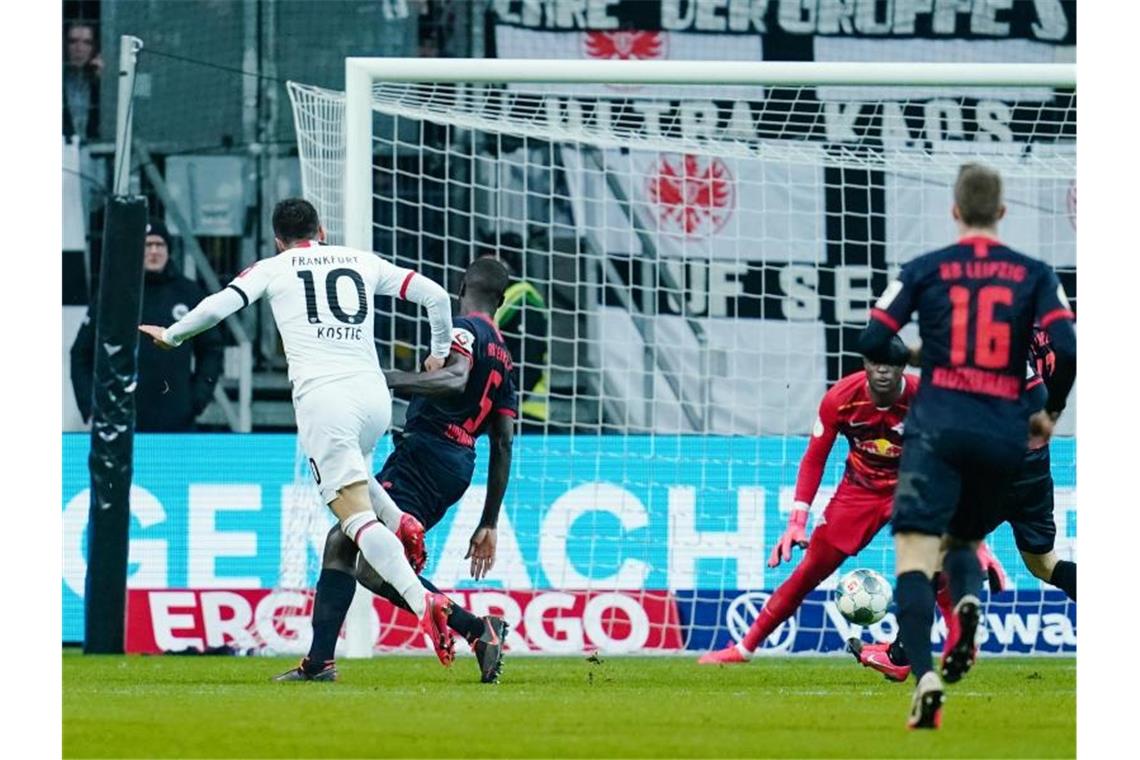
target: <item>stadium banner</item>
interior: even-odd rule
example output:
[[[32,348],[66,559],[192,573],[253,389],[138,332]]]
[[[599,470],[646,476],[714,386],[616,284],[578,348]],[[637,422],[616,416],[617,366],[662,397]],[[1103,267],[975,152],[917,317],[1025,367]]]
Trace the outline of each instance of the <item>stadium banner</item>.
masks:
[[[997,654],[1074,654],[1076,650],[1076,608],[1061,591],[1051,590],[1007,591],[983,595],[984,614],[977,641],[981,651]],[[892,642],[899,628],[893,610],[877,623],[864,627],[847,621],[838,610],[832,592],[817,590],[810,593],[795,615],[776,629],[759,647],[759,654],[823,653],[844,651],[847,639],[854,637],[869,642]],[[684,629],[691,632],[686,649],[701,651],[722,647],[742,639],[770,595],[767,591],[715,591],[677,591],[677,603]],[[930,641],[934,650],[940,652],[946,636],[946,623],[937,613]]]
[[[595,641],[588,620],[607,591],[630,595],[640,603],[651,628],[661,632],[660,648],[672,641],[671,605],[675,603],[683,642],[694,647],[702,634],[725,631],[724,612],[705,607],[704,602],[729,603],[740,595],[737,589],[771,590],[788,577],[793,565],[768,568],[765,563],[792,506],[796,471],[807,437],[630,436],[594,437],[523,435],[515,440],[513,473],[499,524],[497,562],[486,581],[472,582],[463,556],[481,511],[487,481],[481,465],[467,494],[427,536],[429,560],[425,575],[438,586],[462,593],[504,591],[517,605],[532,647],[543,650],[542,638],[524,624],[533,606],[559,608],[558,619],[580,619],[583,647]],[[307,474],[298,475],[296,437],[290,434],[141,434],[137,436],[132,490],[128,586],[133,589],[243,592],[314,587],[331,514],[317,502]],[[63,434],[63,641],[82,641],[87,514],[89,508],[88,435]],[[1056,489],[1057,551],[1063,559],[1076,559],[1075,439],[1056,439],[1052,446]],[[1042,584],[1025,571],[1007,526],[1001,526],[989,540],[1009,576],[1015,604],[1043,610]],[[893,577],[893,549],[885,529],[860,555],[844,564],[839,573],[864,566]],[[840,479],[847,445],[840,440],[834,449],[812,512],[815,520]],[[386,437],[377,449],[376,470],[391,449]],[[479,463],[487,462],[486,442],[478,442]],[[1044,622],[1006,622],[1002,626],[1049,625]],[[573,601],[543,592],[565,592]],[[628,610],[611,613],[630,619]],[[666,593],[655,608],[649,602]],[[834,587],[834,577],[820,587]]]
[[[594,650],[617,653],[683,649],[684,645],[676,602],[669,592],[589,591],[452,591],[448,596],[478,616],[499,615],[511,626],[505,645],[514,652],[571,654]],[[312,591],[251,589],[161,590],[134,589],[129,594],[127,626],[127,652],[146,654],[205,650],[228,646],[242,653],[307,651],[311,638]],[[371,635],[375,649],[429,650],[414,615],[374,596]]]
[[[1035,0],[1031,2],[953,2],[918,0],[822,2],[795,0],[616,0],[582,3],[541,3],[528,0],[495,0],[493,7],[497,29],[521,29],[569,33],[587,31],[645,30],[706,36],[717,42],[720,35],[761,36],[770,41],[787,42],[786,38],[860,41],[949,40],[996,42],[1022,41],[1054,46],[1076,45],[1076,0]]]
[[[744,141],[763,147],[764,159],[562,144],[556,154],[570,191],[564,205],[583,239],[605,252],[637,300],[643,292],[656,294],[654,329],[678,315],[726,323],[716,329],[735,346],[750,346],[757,322],[813,323],[827,362],[800,376],[820,385],[862,368],[854,346],[871,304],[900,266],[923,251],[940,248],[957,238],[949,212],[952,177],[962,153],[1024,162],[1066,150],[1077,134],[1072,92],[1045,87],[826,86],[798,88],[730,86],[542,84],[508,83],[510,89],[548,95],[542,114],[554,129],[572,134],[619,132],[692,144]],[[489,51],[499,58],[589,60],[1064,63],[1076,60],[1076,1],[1042,0],[1020,3],[847,0],[838,3],[791,0],[627,0],[577,4],[497,0],[492,6]],[[1075,177],[1032,177],[1008,182],[1002,241],[1053,265],[1076,307]],[[665,433],[783,434],[798,428],[776,429],[783,415],[763,414],[735,419],[713,413],[711,423],[633,406],[631,423]],[[716,386],[713,406],[724,409],[746,408],[752,399],[789,408],[788,421],[812,420],[817,400],[771,396],[751,381]],[[497,191],[504,210],[545,181],[537,169],[508,176]],[[829,164],[828,157],[850,149],[884,155],[881,169],[853,171]],[[678,287],[661,288],[637,281],[640,259],[660,261]],[[919,150],[946,157],[937,171],[917,172],[893,168]],[[607,385],[629,383],[623,359],[608,345],[601,366]],[[592,323],[591,334],[629,333],[620,315]],[[701,365],[680,357],[678,376],[704,384]],[[645,350],[640,336],[617,349],[634,358]],[[524,164],[527,151],[502,149],[500,158]],[[1062,419],[1060,433],[1074,436],[1073,413]],[[666,387],[666,375],[655,370],[654,385]],[[513,214],[505,212],[498,224],[513,225]]]

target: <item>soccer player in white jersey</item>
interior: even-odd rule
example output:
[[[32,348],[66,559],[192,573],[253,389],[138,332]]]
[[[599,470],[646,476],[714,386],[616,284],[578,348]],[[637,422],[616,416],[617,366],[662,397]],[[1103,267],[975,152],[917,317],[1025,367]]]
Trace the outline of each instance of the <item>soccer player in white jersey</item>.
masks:
[[[340,521],[341,528],[376,572],[396,589],[416,614],[442,663],[451,665],[454,642],[447,621],[451,603],[443,594],[427,592],[406,559],[403,544],[388,526],[399,526],[402,513],[371,477],[373,449],[391,421],[391,397],[374,348],[373,293],[408,299],[425,307],[431,324],[431,354],[425,363],[426,370],[441,368],[450,351],[452,325],[449,295],[438,284],[410,270],[392,265],[370,251],[327,245],[315,208],[303,199],[288,199],[276,204],[272,219],[278,255],[261,260],[238,275],[226,288],[202,300],[199,305],[170,327],[139,326],[161,348],[173,348],[262,297],[268,299],[285,348],[299,436],[322,497]]]

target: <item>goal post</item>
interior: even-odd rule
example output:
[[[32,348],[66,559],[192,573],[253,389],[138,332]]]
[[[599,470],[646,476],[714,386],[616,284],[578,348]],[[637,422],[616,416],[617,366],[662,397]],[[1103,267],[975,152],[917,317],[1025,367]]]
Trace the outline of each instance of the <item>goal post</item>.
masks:
[[[480,442],[473,486],[428,537],[428,578],[479,614],[505,614],[511,621],[514,652],[695,652],[738,639],[793,565],[765,566],[793,503],[797,468],[826,388],[863,365],[855,347],[871,303],[901,264],[954,238],[950,193],[960,164],[980,160],[1002,171],[1009,213],[1002,224],[1002,240],[1055,266],[1072,297],[1075,290],[1076,67],[1066,64],[714,62],[348,58],[344,93],[290,82],[305,196],[316,205],[332,241],[376,252],[455,288],[468,261],[490,252],[506,260],[519,287],[501,317],[527,315],[504,334],[524,333],[515,362],[528,392],[500,526],[498,562],[486,581],[470,582],[462,558],[485,494],[487,450]],[[987,597],[987,653],[1074,653],[1076,607],[1024,568],[1008,525],[991,538],[1010,578],[1010,590]],[[893,549],[886,529],[857,557],[848,560],[762,648],[771,653],[838,652],[848,634],[881,641],[893,635],[893,616],[861,632],[842,621],[830,597],[837,575],[863,566],[893,577]],[[1074,403],[1053,446],[1059,554],[1076,557]],[[376,342],[383,366],[407,365],[422,341],[423,315],[401,305],[382,308]],[[378,617],[359,604],[357,629],[384,651],[414,640],[414,621]],[[842,475],[846,444],[840,437],[811,510],[813,529]],[[300,537],[283,551],[300,565],[289,577],[313,584],[319,554]]]
[[[655,84],[797,86],[845,85],[856,86],[1036,86],[1076,88],[1076,64],[896,63],[662,61],[601,61],[513,59],[449,59],[349,57],[345,59],[345,246],[370,249],[372,237],[372,87],[375,82],[419,83],[557,83],[646,85]]]

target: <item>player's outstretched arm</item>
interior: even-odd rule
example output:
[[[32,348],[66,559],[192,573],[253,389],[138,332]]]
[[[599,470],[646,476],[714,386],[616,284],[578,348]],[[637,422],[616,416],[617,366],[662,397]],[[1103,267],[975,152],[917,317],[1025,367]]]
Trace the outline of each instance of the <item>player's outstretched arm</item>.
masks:
[[[506,414],[497,413],[492,415],[489,432],[490,446],[487,489],[483,511],[479,524],[471,538],[466,558],[470,558],[472,578],[479,579],[484,577],[493,566],[495,558],[497,520],[508,483],[512,454],[514,419]]]
[[[417,373],[398,370],[384,371],[390,389],[395,392],[402,392],[431,397],[455,395],[464,392],[470,374],[471,364],[470,358],[456,351],[452,351],[443,367],[437,370]]]
[[[164,329],[159,326],[149,325],[140,325],[140,331],[152,338],[157,346],[164,349],[171,349],[180,346],[183,342],[212,327],[239,310],[246,304],[246,298],[233,288],[229,287],[203,299],[197,306],[174,324]]]
[[[821,402],[810,440],[801,461],[797,476],[794,499],[795,503],[786,528],[769,557],[768,566],[773,568],[784,562],[791,560],[793,547],[807,548],[808,542],[806,527],[811,504],[817,494],[828,457],[838,433],[835,403],[830,391]]]
[[[412,270],[398,267],[380,259],[381,275],[377,282],[376,290],[378,294],[393,296],[413,302],[426,309],[431,329],[431,347],[430,356],[424,366],[429,370],[434,370],[442,367],[450,352],[452,329],[452,321],[450,297],[442,287],[430,279]]]

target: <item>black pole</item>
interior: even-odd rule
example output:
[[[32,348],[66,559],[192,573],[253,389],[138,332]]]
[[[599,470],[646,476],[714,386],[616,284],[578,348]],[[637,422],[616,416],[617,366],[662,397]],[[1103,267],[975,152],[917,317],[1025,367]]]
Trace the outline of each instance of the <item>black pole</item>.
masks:
[[[87,568],[85,598],[85,654],[123,654],[124,648],[129,522],[129,494],[133,471],[133,438],[135,422],[135,386],[137,375],[138,324],[141,318],[144,252],[147,217],[147,200],[141,196],[114,196],[107,204],[104,231],[104,242],[95,310],[96,338],[92,408],[92,428],[89,464],[91,479],[91,501],[87,532]]]

